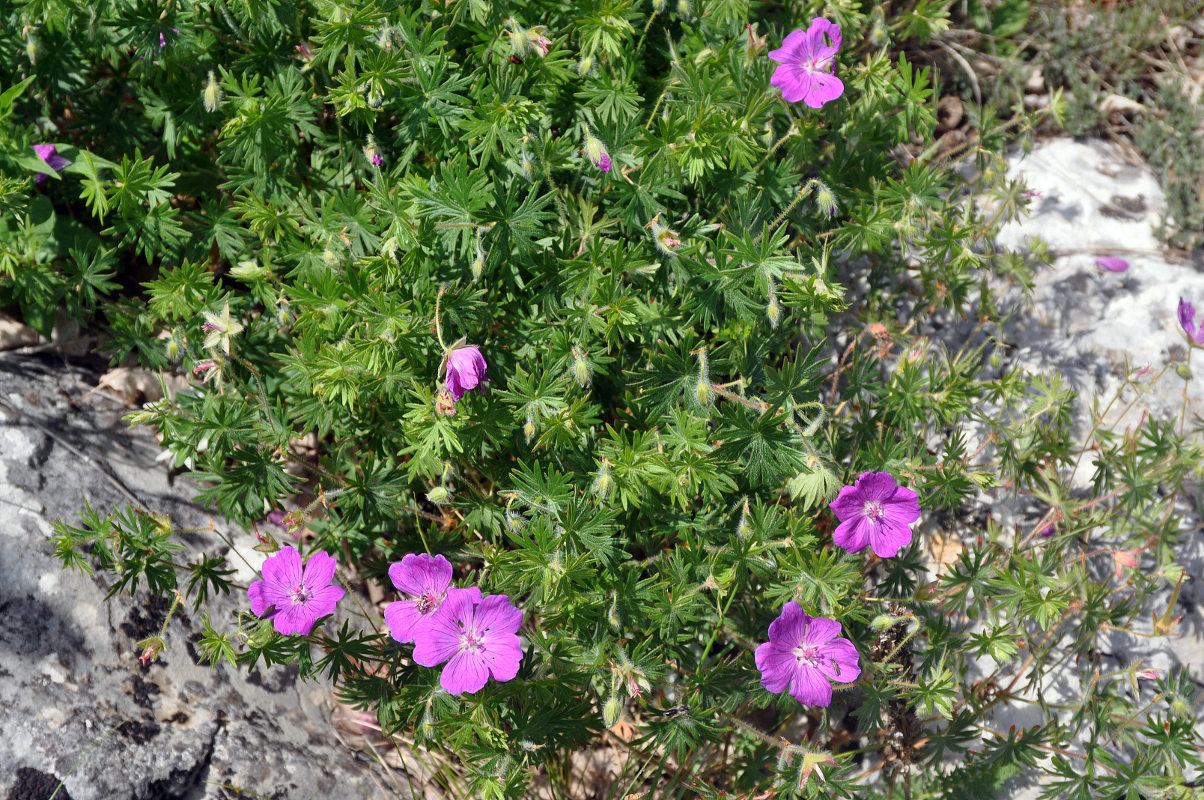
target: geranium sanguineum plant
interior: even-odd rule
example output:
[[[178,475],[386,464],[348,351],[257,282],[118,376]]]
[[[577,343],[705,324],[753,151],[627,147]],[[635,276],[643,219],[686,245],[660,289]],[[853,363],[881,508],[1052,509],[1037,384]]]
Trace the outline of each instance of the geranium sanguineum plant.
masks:
[[[989,37],[969,34],[984,15],[923,0],[870,4],[652,3],[284,3],[173,3],[92,3],[46,0],[1,11],[0,136],[0,291],[6,308],[50,336],[65,311],[100,342],[102,360],[171,374],[165,396],[129,415],[157,434],[171,466],[186,469],[224,537],[182,532],[140,513],[91,511],[56,527],[55,552],[70,566],[93,569],[137,604],[149,593],[196,605],[197,654],[230,667],[288,663],[364,713],[440,773],[414,795],[510,799],[581,794],[577,754],[621,735],[619,781],[597,794],[726,792],[743,798],[790,790],[804,799],[965,798],[1037,763],[1060,796],[1117,796],[1134,773],[1156,794],[1183,794],[1204,751],[1193,735],[1194,684],[1170,670],[1157,686],[1117,687],[1109,672],[1128,670],[1115,637],[1175,630],[1176,548],[1191,537],[1189,466],[1204,458],[1190,423],[1081,443],[1072,386],[1015,368],[1002,321],[1025,319],[1004,287],[1033,287],[1041,249],[1013,250],[995,234],[1025,206],[997,147],[1046,128],[1062,104],[1052,83],[1048,110],[1022,102],[1039,39],[1017,47],[996,18]],[[338,626],[315,622],[334,607],[333,557],[280,551],[251,590],[254,611],[273,619],[247,628],[236,554],[257,546],[283,542],[336,555],[349,583]],[[31,192],[33,174],[61,168],[29,148],[51,133],[79,178]],[[1038,684],[1071,687],[1008,734],[1007,712]],[[985,41],[996,76],[976,103],[963,77]],[[950,540],[939,565],[913,544],[922,501],[934,534]],[[940,130],[956,95],[982,109],[956,130]],[[805,765],[842,751],[850,756],[803,781]],[[1186,302],[1180,316],[1193,347],[1204,335]],[[159,638],[192,637],[180,614]],[[820,713],[835,687],[849,713]]]

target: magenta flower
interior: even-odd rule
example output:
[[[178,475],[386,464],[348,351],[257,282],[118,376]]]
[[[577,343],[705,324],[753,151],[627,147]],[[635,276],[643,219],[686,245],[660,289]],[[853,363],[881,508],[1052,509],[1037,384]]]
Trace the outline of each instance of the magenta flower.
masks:
[[[476,586],[466,589],[450,587],[452,576],[452,566],[443,555],[431,556],[427,554],[407,554],[400,562],[392,564],[389,569],[390,580],[398,590],[415,598],[391,603],[386,607],[384,617],[393,638],[402,643],[414,641],[420,630],[428,625],[443,605],[447,598],[457,593],[466,593],[474,603],[481,601],[481,592]]]
[[[825,707],[830,705],[832,697],[832,682],[851,683],[860,676],[859,655],[852,642],[846,638],[838,638],[842,628],[840,623],[828,618],[808,616],[797,602],[788,602],[777,619],[769,627],[769,641],[758,646],[755,652],[755,664],[762,674],[761,682],[764,688],[773,693],[787,692],[801,704]]]
[[[512,680],[517,673],[522,657],[522,649],[517,633],[522,623],[523,613],[512,605],[507,595],[489,595],[477,602],[466,591],[448,595],[440,613],[433,615],[429,624],[419,629],[413,654],[414,661],[423,666],[432,667],[447,662],[440,676],[440,684],[449,694],[473,693],[481,689],[490,677],[500,681]]]
[[[852,553],[861,552],[868,544],[879,557],[886,558],[895,556],[901,548],[910,543],[912,536],[910,525],[919,519],[921,511],[916,493],[908,488],[897,485],[893,476],[884,472],[866,472],[859,477],[853,486],[844,486],[830,506],[840,521],[833,535],[834,543]]]
[[[33,145],[33,149],[39,158],[43,161],[57,173],[73,162],[57,154],[55,145],[51,144],[39,144]],[[38,172],[35,178],[35,183],[39,184],[47,179],[48,173]]]
[[[446,357],[446,386],[453,400],[458,402],[466,392],[474,390],[482,382],[487,380],[486,375],[487,365],[478,347],[474,345],[455,347]]]
[[[343,588],[331,585],[338,562],[323,550],[312,554],[303,568],[300,554],[292,546],[286,546],[265,560],[262,567],[264,580],[255,581],[248,588],[253,612],[258,616],[272,619],[276,631],[282,634],[309,634],[317,619],[332,613],[345,592]]]
[[[787,35],[781,48],[768,53],[769,58],[780,63],[771,77],[771,85],[782,89],[784,99],[790,102],[804,101],[811,108],[818,108],[842,95],[844,90],[843,81],[831,74],[834,58],[842,44],[841,28],[824,17],[814,18],[807,31],[796,30]]]
[[[1129,267],[1129,262],[1123,258],[1107,256],[1097,258],[1095,263],[1097,268],[1113,272],[1125,272]]]
[[[1180,297],[1177,312],[1179,322],[1191,342],[1198,345],[1204,345],[1204,324],[1198,329],[1195,324],[1195,311],[1193,305]]]

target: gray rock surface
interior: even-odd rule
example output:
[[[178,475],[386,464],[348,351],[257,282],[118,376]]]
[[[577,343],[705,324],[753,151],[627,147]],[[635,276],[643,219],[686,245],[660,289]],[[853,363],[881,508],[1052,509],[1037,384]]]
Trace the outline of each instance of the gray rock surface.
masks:
[[[391,782],[362,756],[343,746],[333,730],[328,688],[296,680],[294,671],[278,667],[255,673],[197,665],[191,643],[200,628],[188,605],[176,611],[167,629],[167,649],[157,661],[142,666],[135,642],[159,631],[168,609],[167,601],[150,601],[144,587],[133,597],[120,595],[105,603],[105,585],[95,577],[65,571],[53,556],[50,522],[59,518],[74,524],[85,502],[102,512],[135,504],[170,516],[177,527],[208,528],[210,516],[188,502],[190,487],[168,484],[166,470],[154,460],[160,449],[149,435],[128,433],[119,416],[128,410],[96,393],[83,400],[96,377],[60,362],[0,355],[0,709],[0,799],[47,800],[62,781],[58,800],[226,800],[238,797],[299,798],[396,798]],[[196,534],[186,544],[195,551],[222,552],[226,546],[216,536]],[[234,597],[213,611],[227,612],[246,598]]]

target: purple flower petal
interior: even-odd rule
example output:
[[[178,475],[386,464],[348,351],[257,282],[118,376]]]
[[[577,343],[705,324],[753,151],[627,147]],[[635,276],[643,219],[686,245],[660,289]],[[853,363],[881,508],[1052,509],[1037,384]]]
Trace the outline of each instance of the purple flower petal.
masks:
[[[274,555],[267,558],[262,565],[262,573],[266,581],[277,586],[292,586],[301,584],[303,573],[301,556],[297,550],[291,546],[284,546]]]
[[[1178,319],[1183,329],[1189,336],[1193,336],[1197,330],[1194,322],[1195,314],[1193,305],[1180,297],[1177,310]]]
[[[817,667],[805,665],[796,669],[790,688],[790,696],[802,704],[824,707],[830,706],[832,697],[832,685]]]
[[[826,103],[837,99],[843,94],[844,88],[843,82],[835,76],[827,73],[818,72],[813,75],[811,90],[807,94],[804,100],[809,107],[819,109]]]
[[[453,349],[447,358],[446,386],[454,401],[459,401],[466,392],[474,390],[486,377],[487,365],[478,347],[473,345]]]
[[[841,522],[833,532],[833,540],[836,545],[853,554],[857,553],[865,549],[870,543],[872,534],[876,526],[870,521],[861,516],[857,516]]]
[[[821,645],[829,643],[841,633],[841,623],[828,618],[815,618],[807,617],[807,624],[802,641],[809,645]]]
[[[440,684],[449,694],[474,693],[483,688],[489,677],[489,671],[481,654],[464,651],[453,656],[444,668],[440,678]]]
[[[303,573],[303,583],[306,589],[311,592],[316,592],[319,588],[327,586],[332,582],[337,568],[337,560],[324,551],[319,551],[311,556],[305,565]]]
[[[414,596],[418,596],[431,589],[443,595],[450,584],[453,572],[452,565],[443,555],[432,556],[428,554],[408,554],[399,562],[392,564],[389,569],[389,575],[392,582],[398,590]]]
[[[844,683],[850,683],[854,681],[860,676],[859,655],[851,641],[844,638],[839,638],[827,643],[820,651],[820,659],[818,667],[823,674],[834,681]]]
[[[1101,269],[1113,272],[1125,272],[1129,267],[1129,262],[1123,258],[1107,256],[1108,257],[1098,257],[1095,262],[1097,267]]]

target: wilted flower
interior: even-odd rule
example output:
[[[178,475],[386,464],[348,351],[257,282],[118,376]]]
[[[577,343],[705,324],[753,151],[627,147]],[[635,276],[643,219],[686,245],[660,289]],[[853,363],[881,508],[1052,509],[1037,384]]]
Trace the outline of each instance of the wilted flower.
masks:
[[[447,662],[440,677],[440,685],[451,694],[472,693],[480,690],[491,677],[499,681],[512,680],[517,673],[522,657],[521,643],[517,634],[522,622],[523,612],[512,605],[507,595],[489,595],[477,601],[466,591],[447,595],[440,613],[435,615],[416,637],[413,658],[420,665],[431,667]]]
[[[659,214],[647,225],[651,230],[655,244],[660,251],[667,255],[674,255],[681,243],[678,237],[678,233],[659,223]]]
[[[203,344],[206,349],[216,349],[220,347],[228,356],[231,352],[230,340],[244,329],[242,324],[230,318],[229,305],[228,301],[223,304],[221,315],[208,311],[202,312],[205,320],[202,327],[207,332]]]
[[[202,93],[202,99],[204,108],[209,112],[216,112],[222,99],[222,91],[215,78],[214,71],[209,71],[207,83]]]
[[[771,85],[782,89],[784,99],[790,102],[804,101],[809,107],[818,108],[842,95],[844,90],[842,81],[831,73],[834,57],[841,47],[842,37],[840,27],[820,16],[812,21],[807,31],[795,30],[786,37],[782,47],[769,53],[769,58],[780,63],[771,77]]]
[[[1190,342],[1197,345],[1204,345],[1204,324],[1198,329],[1195,324],[1195,311],[1193,305],[1180,297],[1177,311],[1178,319]]]
[[[199,376],[204,385],[216,379],[220,385],[221,371],[221,364],[216,360],[206,360],[198,363],[193,369],[194,376]]]
[[[1148,669],[1140,670],[1135,673],[1135,677],[1139,679],[1152,680],[1159,680],[1162,676],[1162,670],[1155,668]]]
[[[762,674],[761,683],[766,690],[775,693],[787,692],[801,704],[824,707],[830,705],[832,697],[832,682],[849,683],[857,679],[861,673],[857,650],[848,638],[838,638],[842,630],[840,622],[827,618],[808,616],[797,602],[788,602],[777,619],[769,626],[769,641],[758,646],[755,652],[755,664]]]
[[[553,42],[546,35],[547,30],[546,26],[540,25],[530,28],[527,33],[531,48],[540,54],[541,57],[546,56]]]
[[[897,485],[893,476],[885,472],[866,472],[859,477],[853,486],[844,486],[835,500],[829,505],[841,522],[833,533],[834,543],[852,553],[861,552],[868,544],[879,557],[886,558],[895,556],[901,548],[910,543],[912,536],[910,525],[918,520],[921,512],[917,494],[910,489]]]
[[[39,158],[49,166],[56,174],[73,162],[57,154],[55,145],[51,144],[39,144],[32,147]],[[47,179],[48,173],[38,172],[35,178],[35,183],[40,183]]]
[[[603,172],[609,172],[611,168],[611,160],[607,151],[603,143],[591,133],[587,132],[584,144],[585,153],[596,168]]]
[[[445,356],[446,388],[454,402],[458,402],[466,392],[474,390],[482,382],[488,380],[486,376],[487,365],[478,347],[474,345],[455,347]]]
[[[1113,272],[1124,272],[1130,267],[1129,262],[1123,258],[1107,256],[1108,257],[1098,257],[1095,261],[1097,268]]]
[[[1140,549],[1127,549],[1125,550],[1111,550],[1115,571],[1115,576],[1118,580],[1123,577],[1123,569],[1127,567],[1138,567],[1137,557],[1140,552]]]
[[[292,546],[285,546],[277,553],[264,561],[262,569],[264,579],[252,583],[248,588],[253,612],[262,618],[271,619],[277,633],[309,635],[317,619],[332,613],[345,592],[343,588],[331,585],[338,562],[323,550],[312,554],[303,567],[301,555]]]
[[[391,565],[388,572],[393,585],[401,592],[414,598],[390,603],[385,609],[384,617],[393,638],[402,643],[414,641],[416,634],[429,624],[448,598],[458,593],[466,593],[474,603],[481,600],[480,590],[476,587],[463,589],[450,586],[453,572],[451,563],[442,555],[423,554],[407,554],[401,561]]]

